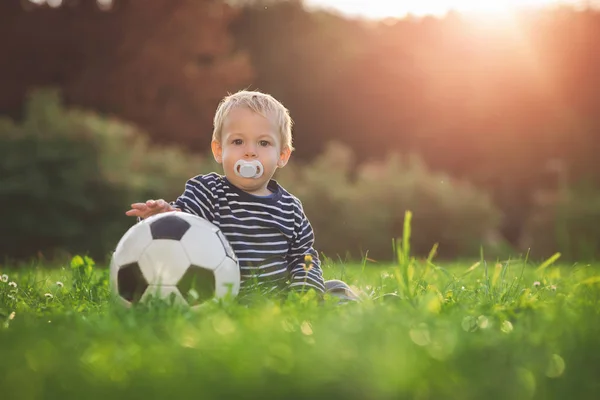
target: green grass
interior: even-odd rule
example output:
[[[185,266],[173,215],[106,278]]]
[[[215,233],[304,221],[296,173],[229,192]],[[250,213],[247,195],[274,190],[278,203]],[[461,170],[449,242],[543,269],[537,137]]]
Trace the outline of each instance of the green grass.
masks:
[[[4,266],[0,273],[8,275],[8,282],[0,282],[0,399],[103,399],[186,398],[209,399],[249,398],[266,399],[555,399],[596,398],[600,385],[599,266],[542,264],[532,265],[522,260],[514,262],[437,265],[408,257],[408,248],[400,248],[399,266],[325,264],[324,273],[328,279],[342,278],[362,291],[363,303],[338,305],[332,298],[321,303],[309,294],[278,302],[260,298],[247,305],[234,302],[211,303],[197,312],[172,308],[158,302],[127,311],[110,302],[106,271],[79,257],[63,268],[48,270],[35,265],[11,271]]]

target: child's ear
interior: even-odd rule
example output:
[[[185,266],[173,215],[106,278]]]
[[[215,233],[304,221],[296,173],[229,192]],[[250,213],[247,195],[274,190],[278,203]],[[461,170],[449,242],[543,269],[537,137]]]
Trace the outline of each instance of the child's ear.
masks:
[[[288,162],[291,155],[291,150],[288,148],[286,148],[281,151],[279,159],[277,165],[279,168],[283,168]]]
[[[214,157],[215,161],[220,164],[222,163],[222,147],[220,142],[216,140],[212,140],[211,145],[212,152]]]

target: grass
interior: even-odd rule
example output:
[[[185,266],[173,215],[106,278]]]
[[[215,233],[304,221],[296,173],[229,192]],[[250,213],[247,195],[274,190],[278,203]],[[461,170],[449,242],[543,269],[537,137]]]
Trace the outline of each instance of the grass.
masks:
[[[76,257],[72,265],[50,271],[34,266],[6,272],[7,282],[0,282],[0,385],[3,399],[36,399],[175,398],[224,399],[228,398],[295,399],[317,398],[334,399],[455,399],[537,399],[592,398],[600,387],[597,379],[600,371],[599,273],[597,266],[530,265],[524,261],[437,266],[425,260],[404,259],[404,265],[383,267],[374,265],[339,266],[331,264],[324,266],[326,278],[342,278],[361,289],[364,300],[359,304],[338,304],[332,299],[320,302],[310,295],[291,297],[283,303],[261,298],[246,306],[234,302],[211,303],[196,313],[156,303],[128,310],[114,306],[108,293],[107,270],[94,266],[91,260]]]
[[[344,265],[323,261],[325,279],[341,279],[358,288],[363,300],[359,303],[338,303],[335,298],[318,299],[313,293],[289,296],[284,302],[257,296],[246,302],[233,301],[211,302],[194,312],[157,301],[126,310],[111,300],[107,269],[98,267],[89,258],[75,257],[69,265],[52,269],[39,264],[0,271],[0,333],[0,399],[127,399],[164,398],[230,399],[239,398],[274,399],[572,399],[595,398],[600,388],[600,265],[558,265],[559,254],[537,265],[523,259],[488,264],[482,254],[480,262],[440,264],[434,262],[435,248],[427,259],[417,260],[410,255],[410,213],[403,237],[397,246],[398,263],[384,267],[378,264]]]

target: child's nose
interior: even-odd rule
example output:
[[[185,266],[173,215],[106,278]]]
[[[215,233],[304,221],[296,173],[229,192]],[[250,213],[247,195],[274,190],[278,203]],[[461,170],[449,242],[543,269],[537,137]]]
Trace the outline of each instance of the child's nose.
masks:
[[[248,157],[256,157],[256,149],[254,145],[247,145],[245,151],[245,155]]]

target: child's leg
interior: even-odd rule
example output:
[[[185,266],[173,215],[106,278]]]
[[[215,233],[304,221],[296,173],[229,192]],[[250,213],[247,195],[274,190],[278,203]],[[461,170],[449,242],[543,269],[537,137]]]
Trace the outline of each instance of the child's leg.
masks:
[[[326,293],[339,298],[346,301],[360,301],[359,296],[344,282],[340,280],[329,280],[325,282]]]

